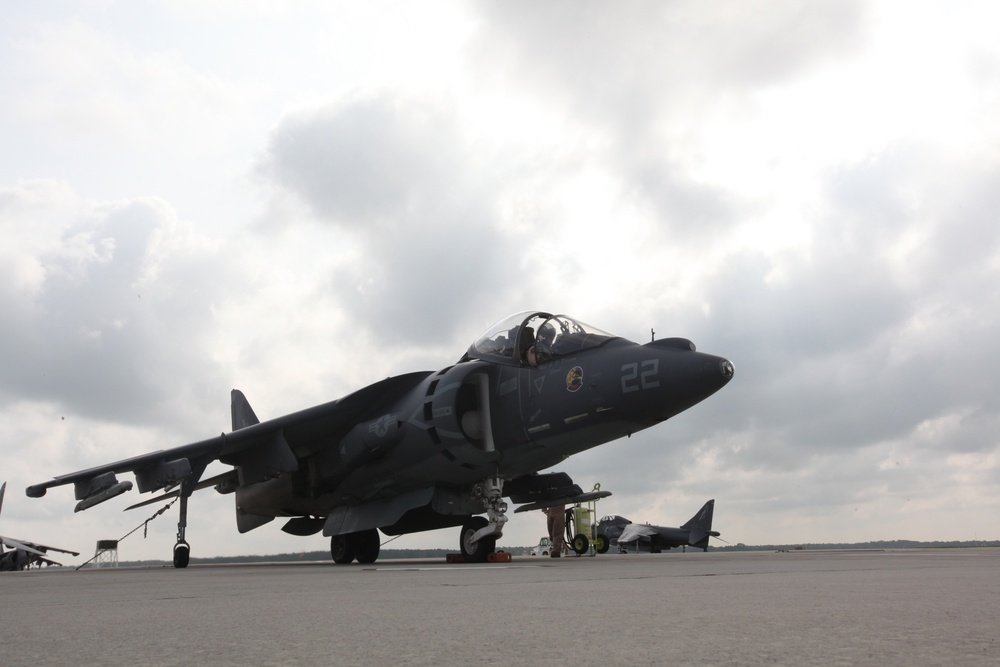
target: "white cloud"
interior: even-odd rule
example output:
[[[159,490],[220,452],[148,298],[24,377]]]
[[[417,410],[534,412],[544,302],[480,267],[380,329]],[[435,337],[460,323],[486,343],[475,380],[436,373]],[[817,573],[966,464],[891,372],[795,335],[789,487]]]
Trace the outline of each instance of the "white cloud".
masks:
[[[8,354],[0,381],[1,454],[10,492],[46,477],[211,435],[228,427],[228,390],[242,388],[261,417],[273,417],[342,395],[389,374],[450,365],[480,330],[508,313],[534,307],[559,310],[630,338],[683,336],[736,362],[737,378],[722,393],[662,426],[570,459],[562,467],[586,487],[598,482],[615,494],[599,510],[657,523],[681,522],[714,496],[718,530],[742,542],[858,541],[877,538],[996,538],[998,378],[996,341],[1000,237],[996,227],[1000,53],[995,40],[996,10],[982,2],[771,2],[751,7],[735,1],[707,7],[700,3],[508,3],[472,7],[461,3],[273,6],[240,3],[72,4],[53,10],[18,8],[7,17],[13,38],[0,47],[0,142],[8,159],[0,161],[0,341]],[[4,534],[88,543],[131,528],[156,506],[121,516],[110,504],[73,518],[64,489],[37,501],[8,494]],[[191,538],[196,555],[323,548],[323,542],[286,537],[273,523],[247,536],[236,536],[229,496],[194,501]],[[534,543],[543,521],[518,514],[508,528],[509,544]],[[168,554],[173,518],[156,521],[156,545],[136,546],[132,556]],[[452,546],[448,531],[398,541]]]

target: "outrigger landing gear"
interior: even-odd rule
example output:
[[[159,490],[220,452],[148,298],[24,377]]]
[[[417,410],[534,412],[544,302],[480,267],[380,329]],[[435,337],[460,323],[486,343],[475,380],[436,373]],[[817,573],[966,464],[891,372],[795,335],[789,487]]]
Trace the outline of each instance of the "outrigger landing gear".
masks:
[[[474,493],[481,498],[486,510],[487,517],[477,516],[470,517],[463,525],[460,537],[460,550],[465,562],[485,562],[491,553],[495,553],[497,540],[502,536],[503,527],[508,519],[505,515],[508,508],[507,504],[502,498],[503,479],[491,478],[475,486]]]
[[[184,483],[182,483],[179,496],[180,506],[177,537],[177,542],[174,547],[173,554],[173,564],[175,568],[182,569],[188,566],[190,555],[190,545],[186,542],[185,537],[187,514],[187,506],[190,493],[185,493]]]

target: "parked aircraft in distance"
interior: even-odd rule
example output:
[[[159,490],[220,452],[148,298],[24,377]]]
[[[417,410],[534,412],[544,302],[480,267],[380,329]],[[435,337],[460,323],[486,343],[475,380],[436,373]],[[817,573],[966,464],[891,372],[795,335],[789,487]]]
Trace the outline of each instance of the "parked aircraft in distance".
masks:
[[[709,537],[719,537],[720,533],[712,530],[715,499],[707,501],[696,515],[679,528],[665,527],[647,524],[636,524],[625,518],[617,515],[602,518],[598,525],[597,531],[604,534],[612,545],[618,545],[619,551],[624,552],[628,544],[634,543],[636,551],[648,551],[652,553],[659,553],[665,548],[693,546],[707,551]]]
[[[173,561],[176,568],[187,567],[191,549],[186,540],[188,499],[195,490],[214,486],[219,493],[235,493],[237,529],[243,534],[279,517],[288,518],[282,530],[302,537],[320,532],[331,538],[331,553],[336,563],[375,562],[380,550],[379,530],[389,536],[461,525],[459,547],[466,561],[483,561],[493,552],[507,520],[505,497],[518,504],[564,499],[571,504],[581,491],[564,473],[537,474],[571,455],[643,430],[682,412],[720,390],[735,374],[731,361],[697,351],[689,339],[667,338],[640,345],[565,316],[530,310],[499,321],[476,340],[456,363],[439,371],[420,371],[388,378],[334,401],[261,423],[240,390],[232,390],[232,432],[168,450],[153,452],[69,474],[26,488],[28,497],[42,497],[49,488],[73,483],[78,512],[132,489],[131,481],[118,481],[117,474],[133,472],[140,492],[168,491],[140,505],[179,496],[180,515]],[[208,465],[216,460],[233,468],[209,479],[202,479]]]
[[[80,553],[51,546],[0,536],[0,571],[14,571],[27,569],[33,566],[39,566],[43,564],[54,565],[62,564],[48,558],[47,551],[55,551],[78,556]],[[0,512],[2,512],[3,501],[6,488],[6,481],[0,487]]]

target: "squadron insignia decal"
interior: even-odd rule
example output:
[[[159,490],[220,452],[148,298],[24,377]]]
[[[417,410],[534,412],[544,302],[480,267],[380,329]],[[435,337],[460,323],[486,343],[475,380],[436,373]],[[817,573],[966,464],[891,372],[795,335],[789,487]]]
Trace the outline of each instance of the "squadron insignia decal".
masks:
[[[583,369],[579,366],[575,366],[567,373],[566,382],[567,390],[571,392],[577,392],[583,385]]]

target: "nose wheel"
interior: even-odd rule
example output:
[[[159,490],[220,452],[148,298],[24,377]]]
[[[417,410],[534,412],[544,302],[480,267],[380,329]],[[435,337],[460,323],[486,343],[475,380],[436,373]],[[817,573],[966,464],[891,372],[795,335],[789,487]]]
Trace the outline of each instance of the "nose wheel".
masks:
[[[184,542],[178,542],[175,546],[173,552],[173,564],[175,568],[180,569],[186,568],[188,566],[190,555],[190,547],[188,543]]]
[[[496,551],[496,537],[484,537],[476,539],[476,534],[489,526],[488,520],[481,516],[473,516],[466,521],[462,528],[460,539],[460,551],[465,562],[479,563],[487,560],[489,554]]]
[[[505,515],[508,508],[502,497],[503,479],[491,478],[476,486],[474,492],[481,497],[486,511],[486,517],[478,516],[470,517],[463,525],[460,537],[460,550],[465,562],[485,562],[489,555],[496,551],[496,542],[502,535],[503,526],[508,519]]]

